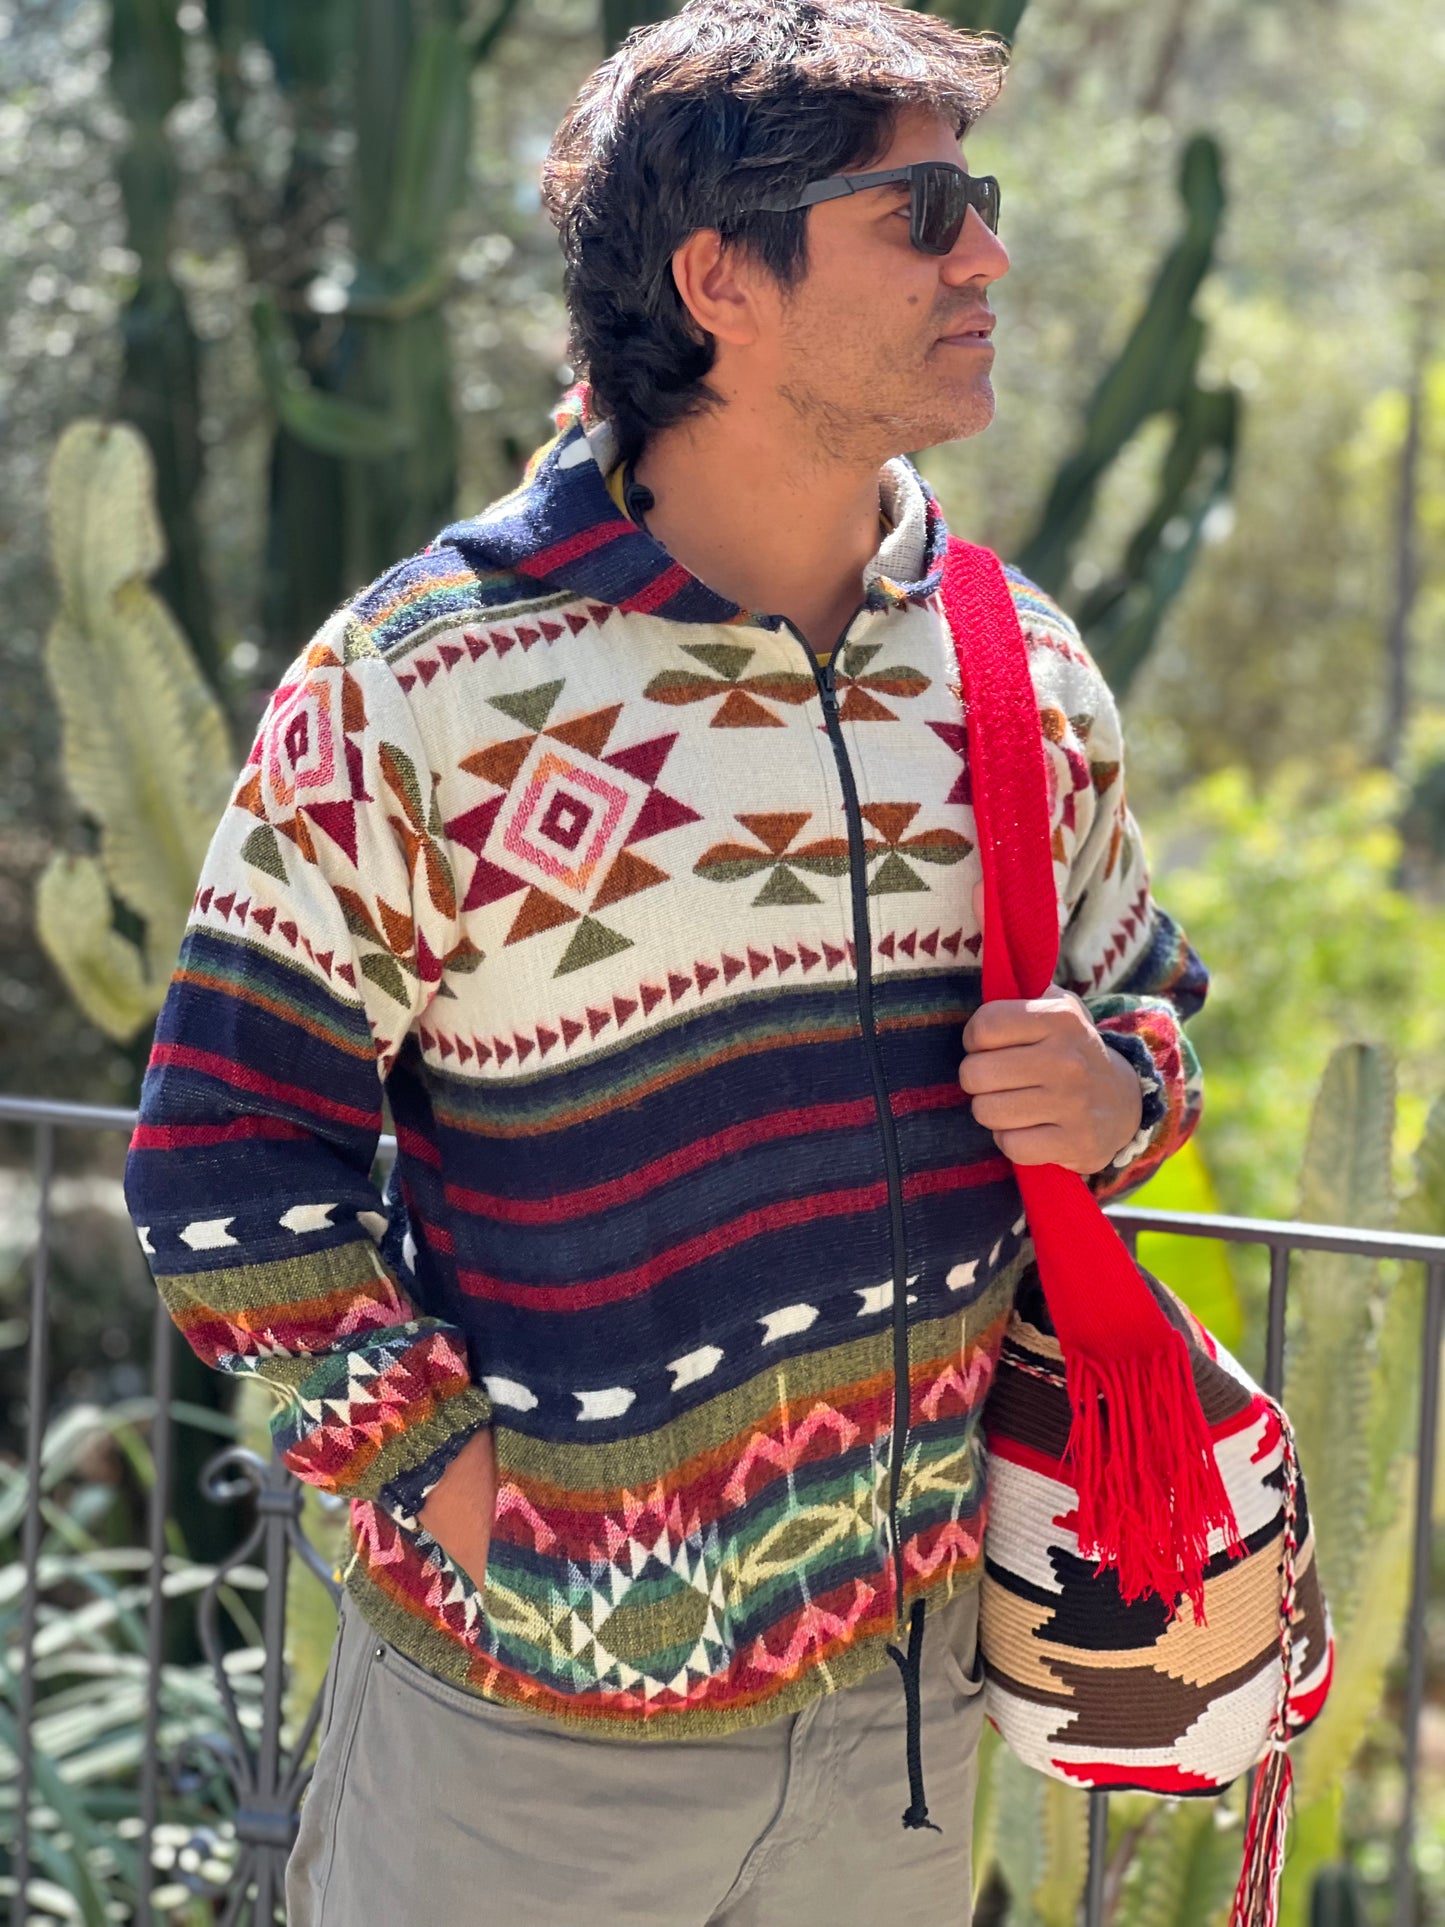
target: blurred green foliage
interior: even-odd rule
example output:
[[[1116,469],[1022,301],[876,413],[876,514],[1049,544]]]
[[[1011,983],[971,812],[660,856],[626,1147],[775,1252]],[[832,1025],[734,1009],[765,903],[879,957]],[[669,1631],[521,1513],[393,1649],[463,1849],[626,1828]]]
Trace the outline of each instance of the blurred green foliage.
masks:
[[[1224,1208],[1249,1215],[1288,1216],[1294,1203],[1295,1174],[1316,1087],[1332,1050],[1344,1038],[1389,1043],[1399,1059],[1403,1140],[1418,1141],[1430,1101],[1445,1088],[1445,910],[1398,888],[1402,843],[1395,822],[1402,790],[1389,775],[1342,766],[1332,778],[1310,764],[1283,764],[1261,788],[1236,769],[1207,778],[1149,816],[1157,889],[1208,962],[1213,976],[1209,999],[1190,1029],[1206,1068],[1206,1112],[1197,1137]]]

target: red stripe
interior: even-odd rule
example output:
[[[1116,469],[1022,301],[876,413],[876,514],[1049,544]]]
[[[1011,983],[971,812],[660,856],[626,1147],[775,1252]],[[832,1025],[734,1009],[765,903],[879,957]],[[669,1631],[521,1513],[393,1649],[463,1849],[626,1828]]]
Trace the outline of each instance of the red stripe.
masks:
[[[960,1086],[955,1082],[923,1087],[891,1094],[890,1107],[895,1118],[938,1109],[962,1108],[966,1101]]]
[[[175,1044],[156,1044],[151,1055],[151,1066],[172,1067],[199,1071],[247,1094],[289,1104],[323,1118],[379,1134],[380,1120],[377,1112],[343,1105],[323,1098],[313,1091],[278,1082],[221,1055]]]
[[[439,1171],[442,1167],[442,1157],[440,1147],[431,1140],[416,1130],[398,1125],[396,1131],[398,1147],[401,1153],[417,1162]]]
[[[674,562],[636,595],[625,598],[619,606],[626,612],[651,613],[688,585],[693,579],[688,571]]]
[[[1085,1763],[1054,1759],[1049,1763],[1058,1772],[1087,1786],[1124,1790],[1139,1789],[1161,1794],[1196,1795],[1218,1791],[1220,1783],[1204,1775],[1175,1766],[1149,1766],[1118,1763],[1103,1758]]]
[[[986,1429],[986,1441],[990,1455],[1016,1465],[1072,1490],[1072,1483],[1066,1476],[1058,1459],[1019,1440],[994,1429]]]
[[[626,534],[635,532],[627,521],[603,521],[516,563],[519,572],[531,577],[544,576]]]
[[[853,1102],[794,1108],[738,1124],[685,1145],[617,1179],[536,1199],[510,1198],[448,1183],[445,1194],[448,1204],[504,1223],[545,1224],[579,1217],[635,1201],[661,1185],[688,1174],[722,1158],[775,1140],[866,1125],[875,1113],[872,1099],[860,1099]]]
[[[228,1142],[261,1139],[277,1141],[303,1140],[311,1135],[302,1125],[281,1119],[253,1115],[236,1119],[224,1125],[138,1125],[132,1135],[131,1146],[132,1150],[169,1150],[206,1147]]]
[[[1308,1725],[1319,1714],[1329,1693],[1334,1673],[1335,1649],[1332,1638],[1327,1647],[1325,1676],[1313,1688],[1290,1695],[1289,1707],[1292,1719],[1302,1725]]]
[[[903,1197],[908,1201],[1008,1180],[1013,1174],[1012,1162],[1003,1156],[966,1165],[958,1164],[912,1174],[904,1179]]]
[[[1257,1423],[1267,1408],[1267,1402],[1262,1394],[1255,1394],[1246,1407],[1232,1416],[1211,1424],[1209,1428],[1211,1438],[1216,1443],[1249,1429]]]
[[[614,1303],[637,1295],[690,1266],[766,1234],[825,1219],[879,1210],[887,1201],[887,1185],[880,1183],[784,1201],[744,1214],[728,1223],[660,1252],[643,1264],[620,1272],[570,1285],[540,1286],[500,1279],[483,1272],[460,1269],[457,1280],[468,1295],[539,1311],[579,1311]]]

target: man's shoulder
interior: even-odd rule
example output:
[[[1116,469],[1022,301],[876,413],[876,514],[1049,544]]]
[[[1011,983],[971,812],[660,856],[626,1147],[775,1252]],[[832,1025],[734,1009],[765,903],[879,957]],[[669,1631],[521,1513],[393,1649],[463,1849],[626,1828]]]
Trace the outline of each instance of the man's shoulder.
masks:
[[[349,602],[345,612],[346,656],[351,661],[367,657],[383,659],[398,669],[420,649],[451,631],[478,630],[511,623],[576,598],[543,584],[512,567],[490,567],[448,530],[423,550],[390,567]]]
[[[1028,649],[1031,672],[1042,703],[1054,703],[1070,715],[1083,711],[1091,715],[1115,708],[1106,680],[1082,639],[1077,625],[1053,598],[1015,567],[1005,564],[1005,573]]]
[[[1099,673],[1082,641],[1076,624],[1054,599],[1015,566],[1005,563],[1004,570],[1021,626],[1032,651],[1043,649],[1079,666]]]

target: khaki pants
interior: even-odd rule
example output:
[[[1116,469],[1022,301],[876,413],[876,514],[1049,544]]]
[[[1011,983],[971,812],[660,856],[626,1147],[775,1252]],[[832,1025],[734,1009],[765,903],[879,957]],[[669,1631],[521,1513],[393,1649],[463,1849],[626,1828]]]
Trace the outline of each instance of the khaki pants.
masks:
[[[970,1842],[982,1700],[976,1652],[977,1589],[929,1619],[922,1663],[923,1762],[931,1816],[942,1831],[902,1829],[907,1796],[904,1694],[893,1663],[859,1684],[812,1701],[800,1714],[715,1740],[630,1743],[579,1736],[516,1710],[482,1702],[433,1679],[384,1644],[348,1602],[333,1659],[325,1732],[287,1876],[288,1927],[725,1927],[966,1927],[970,1919]]]

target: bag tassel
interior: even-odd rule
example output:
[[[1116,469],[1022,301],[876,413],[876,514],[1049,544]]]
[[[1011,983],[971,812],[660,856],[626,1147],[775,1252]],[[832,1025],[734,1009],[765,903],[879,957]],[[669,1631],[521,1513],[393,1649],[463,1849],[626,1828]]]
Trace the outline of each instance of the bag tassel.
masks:
[[[1181,1595],[1189,1598],[1197,1625],[1204,1623],[1204,1573],[1209,1560],[1211,1531],[1221,1531],[1227,1550],[1239,1545],[1238,1529],[1195,1387],[1187,1345],[1181,1333],[1169,1330],[1164,1344],[1141,1355],[1106,1358],[1078,1350],[1065,1353],[1065,1371],[1073,1418],[1065,1462],[1077,1495],[1077,1537],[1082,1555],[1117,1570],[1120,1593],[1126,1604],[1153,1592],[1173,1606]]]
[[[1283,1741],[1275,1741],[1265,1766],[1257,1772],[1250,1801],[1244,1848],[1244,1863],[1233,1904],[1230,1927],[1277,1927],[1292,1783],[1292,1765]]]
[[[1244,1847],[1244,1862],[1230,1917],[1230,1927],[1277,1927],[1292,1783],[1292,1766],[1286,1749],[1290,1727],[1290,1699],[1293,1687],[1293,1626],[1296,1598],[1298,1471],[1293,1435],[1282,1409],[1274,1407],[1280,1424],[1284,1477],[1279,1650],[1281,1674],[1268,1758],[1256,1775],[1249,1804]]]

